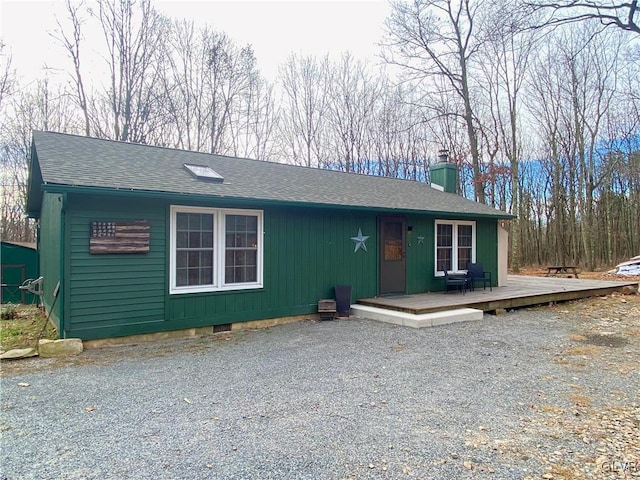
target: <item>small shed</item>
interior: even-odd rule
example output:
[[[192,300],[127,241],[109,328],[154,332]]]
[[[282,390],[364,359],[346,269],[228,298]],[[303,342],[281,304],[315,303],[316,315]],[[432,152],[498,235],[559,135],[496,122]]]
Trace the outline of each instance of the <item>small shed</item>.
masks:
[[[37,302],[37,298],[32,294],[18,288],[25,280],[38,278],[38,263],[37,252],[35,243],[1,241],[0,253],[1,265],[1,303],[15,303],[29,304]]]

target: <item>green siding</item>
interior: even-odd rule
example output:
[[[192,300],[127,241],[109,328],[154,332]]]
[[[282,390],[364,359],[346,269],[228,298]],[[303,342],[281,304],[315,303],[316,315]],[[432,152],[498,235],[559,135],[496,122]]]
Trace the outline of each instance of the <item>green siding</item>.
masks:
[[[182,321],[174,328],[182,328],[239,322],[294,315],[316,313],[318,299],[334,297],[333,287],[338,284],[351,284],[353,289],[352,298],[371,296],[377,294],[376,227],[376,216],[311,210],[269,208],[264,210],[264,272],[262,289],[243,291],[169,295],[168,319]],[[358,228],[371,237],[367,242],[368,252],[360,251],[354,253],[354,242],[350,239],[357,234]]]
[[[430,167],[430,183],[439,185],[443,188],[445,192],[453,193],[457,193],[458,177],[458,169],[455,164],[445,163],[438,163]]]
[[[496,220],[478,220],[476,223],[476,262],[482,263],[485,271],[491,271],[493,286],[497,286],[498,276],[497,266],[498,264],[498,232]]]
[[[413,226],[412,232],[407,232],[407,293],[418,293],[440,291],[444,289],[444,278],[435,276],[435,220],[450,220],[444,217],[416,216],[407,216],[407,226]],[[491,272],[494,285],[497,285],[497,221],[490,219],[476,221],[476,261],[483,264],[484,269]],[[418,236],[424,236],[424,242],[421,246],[418,241]]]
[[[63,195],[46,193],[43,196],[40,223],[38,233],[38,246],[39,252],[40,274],[43,278],[43,291],[42,302],[52,321],[55,325],[61,337],[64,337],[64,332],[60,331],[60,325],[62,302],[54,300],[53,293],[58,283],[62,281],[62,234],[64,218],[63,206]],[[64,293],[64,287],[61,283],[60,296]]]
[[[263,289],[169,295],[169,214],[171,203],[148,199],[134,201],[112,196],[86,198],[70,195],[66,207],[66,237],[68,259],[65,263],[66,292],[65,329],[68,335],[88,339],[138,334],[316,313],[318,299],[334,297],[334,285],[351,284],[353,299],[378,295],[378,217],[376,213],[285,207],[264,207],[264,232]],[[407,225],[413,228],[407,235],[407,294],[442,290],[442,279],[434,276],[434,216],[406,215]],[[146,220],[150,223],[150,252],[146,254],[123,254],[89,255],[90,221],[128,221]],[[496,277],[497,253],[496,221],[492,220],[477,221],[477,257]],[[43,217],[61,219],[61,210],[53,209],[55,197],[48,195],[43,205]],[[50,275],[60,262],[60,249],[49,246],[47,253]],[[359,230],[370,238],[366,241],[367,251],[354,252],[353,238]],[[43,238],[59,236],[60,220],[56,229],[42,221]],[[234,207],[222,201],[199,204],[217,208]],[[246,205],[250,209],[262,209],[257,205]],[[424,237],[421,244],[417,237]]]
[[[434,243],[434,219],[426,216],[411,215],[407,217],[407,226],[413,229],[407,232],[407,257],[407,293],[422,293],[440,289],[438,280],[434,278],[434,253],[435,248]],[[418,237],[424,237],[421,244]]]
[[[34,248],[5,242],[1,242],[0,251],[0,258],[2,262],[2,303],[17,303],[34,304],[38,302],[36,296],[18,288],[26,279],[35,279],[38,275],[37,252]]]
[[[69,306],[66,310],[65,324],[71,335],[86,339],[159,331],[167,329],[165,319],[166,263],[165,230],[166,214],[164,205],[156,202],[140,200],[128,201],[115,197],[85,197],[69,196],[67,209],[69,262],[66,263]],[[145,254],[111,254],[93,255],[89,253],[90,224],[94,221],[130,221],[147,220],[150,225],[150,252]]]

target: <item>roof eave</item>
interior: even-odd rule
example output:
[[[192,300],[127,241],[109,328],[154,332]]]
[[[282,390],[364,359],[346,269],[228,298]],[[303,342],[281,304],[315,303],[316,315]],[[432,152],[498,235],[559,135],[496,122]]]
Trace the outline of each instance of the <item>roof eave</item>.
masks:
[[[140,196],[148,198],[155,198],[173,201],[182,201],[204,202],[214,200],[218,201],[223,200],[231,204],[255,206],[256,203],[272,206],[282,206],[298,208],[312,208],[375,212],[393,212],[399,214],[426,214],[450,218],[459,218],[463,219],[472,218],[513,219],[517,216],[496,210],[496,213],[457,212],[434,210],[425,210],[402,208],[354,205],[342,205],[331,203],[296,202],[272,199],[264,199],[252,197],[232,197],[224,195],[209,195],[149,190],[123,189],[107,187],[84,186],[48,183],[42,185],[42,191],[54,193],[98,194],[116,196]]]

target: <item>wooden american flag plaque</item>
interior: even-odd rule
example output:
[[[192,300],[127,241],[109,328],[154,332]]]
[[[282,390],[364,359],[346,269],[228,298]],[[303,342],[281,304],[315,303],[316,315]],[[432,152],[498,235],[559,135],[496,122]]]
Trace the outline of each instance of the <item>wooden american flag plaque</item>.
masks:
[[[150,231],[149,222],[145,220],[128,222],[108,221],[94,221],[90,223],[90,254],[136,254],[149,252],[149,243]]]

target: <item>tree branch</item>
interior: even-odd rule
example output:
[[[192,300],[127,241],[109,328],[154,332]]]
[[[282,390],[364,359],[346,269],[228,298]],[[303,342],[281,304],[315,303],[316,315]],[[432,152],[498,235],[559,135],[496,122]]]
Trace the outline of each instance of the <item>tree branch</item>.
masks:
[[[606,27],[612,26],[623,30],[640,34],[640,24],[636,17],[639,16],[638,1],[624,2],[603,4],[598,1],[584,1],[570,0],[568,1],[551,3],[543,2],[525,2],[525,6],[529,7],[532,12],[550,12],[550,17],[540,24],[534,25],[533,28],[540,28],[584,21],[596,20]]]

